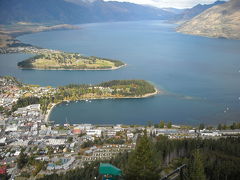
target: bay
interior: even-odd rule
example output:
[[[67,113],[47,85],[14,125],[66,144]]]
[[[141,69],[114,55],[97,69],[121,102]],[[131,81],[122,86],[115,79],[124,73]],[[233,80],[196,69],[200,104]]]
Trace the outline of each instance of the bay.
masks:
[[[181,34],[175,32],[176,25],[165,23],[161,21],[139,21],[137,22],[126,22],[104,23],[88,24],[80,25],[80,30],[55,31],[24,35],[18,38],[23,42],[28,43],[42,47],[61,50],[71,52],[78,52],[84,55],[91,55],[122,60],[127,63],[126,67],[113,71],[52,71],[22,70],[18,69],[14,64],[29,56],[18,54],[0,56],[1,64],[0,71],[0,75],[12,75],[27,83],[44,85],[59,86],[74,83],[88,83],[92,84],[115,79],[144,79],[150,81],[160,89],[166,92],[166,95],[159,95],[154,97],[143,99],[99,100],[95,100],[90,103],[79,101],[78,103],[72,102],[68,105],[64,104],[59,105],[54,108],[49,118],[57,123],[63,123],[67,120],[72,123],[115,124],[146,124],[150,121],[155,124],[161,120],[170,121],[176,124],[186,124],[195,125],[203,122],[204,124],[230,123],[234,121],[240,121],[240,102],[238,98],[240,95],[240,41],[234,40],[206,38]],[[231,109],[225,113],[224,112],[227,108]]]

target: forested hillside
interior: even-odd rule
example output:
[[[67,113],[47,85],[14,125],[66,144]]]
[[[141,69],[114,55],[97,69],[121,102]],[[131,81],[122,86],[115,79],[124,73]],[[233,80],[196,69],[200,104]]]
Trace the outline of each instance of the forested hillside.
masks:
[[[133,152],[121,154],[109,162],[123,170],[123,175],[122,179],[130,180],[141,179],[151,180],[158,179],[183,164],[187,165],[180,177],[184,180],[202,180],[206,179],[211,180],[220,180],[225,179],[230,180],[234,180],[238,179],[240,171],[240,137],[232,137],[216,139],[193,139],[171,140],[164,136],[154,137],[155,136],[147,137],[145,133],[140,139],[139,137],[136,148]],[[64,174],[57,175],[57,174],[48,175],[38,180],[70,180],[74,179],[89,180],[97,178],[98,179],[102,179],[98,174],[98,170],[99,162],[95,162],[90,164],[86,164],[85,168],[72,170]]]

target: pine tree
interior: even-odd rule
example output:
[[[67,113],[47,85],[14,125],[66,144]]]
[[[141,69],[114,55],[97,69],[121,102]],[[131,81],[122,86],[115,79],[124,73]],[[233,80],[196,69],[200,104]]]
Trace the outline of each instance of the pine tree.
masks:
[[[222,130],[222,124],[219,124],[217,129],[220,130]]]
[[[160,121],[159,126],[159,128],[164,128],[164,121]]]
[[[137,180],[154,180],[159,178],[159,159],[156,159],[155,153],[152,142],[147,136],[146,130],[145,129],[144,136],[140,137],[137,143],[136,148],[130,156],[128,162],[126,173],[126,179]]]
[[[189,176],[188,174],[189,180],[205,180],[206,178],[205,176],[203,163],[201,157],[201,155],[198,149],[194,151],[190,159],[189,166]]]
[[[26,154],[25,155],[22,149],[17,160],[17,166],[20,170],[21,169],[27,164],[28,160]]]
[[[205,126],[202,122],[199,126],[199,130],[203,130],[205,127]]]
[[[167,128],[170,128],[168,129],[172,128],[172,122],[171,121],[167,123]]]

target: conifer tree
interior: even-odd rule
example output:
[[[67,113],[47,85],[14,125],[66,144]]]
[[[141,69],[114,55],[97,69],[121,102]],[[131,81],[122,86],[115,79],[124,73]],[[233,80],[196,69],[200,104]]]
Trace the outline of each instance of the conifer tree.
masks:
[[[22,149],[17,160],[17,166],[20,170],[21,169],[25,166],[28,161],[26,154],[25,155]]]
[[[164,128],[164,121],[160,121],[159,126],[159,128]]]
[[[202,160],[201,155],[198,149],[196,151],[195,149],[190,159],[189,166],[189,176],[188,174],[189,180],[204,180],[206,179],[204,171],[204,168]]]
[[[159,178],[159,162],[160,160],[155,158],[155,153],[152,142],[147,136],[146,130],[145,129],[144,135],[138,139],[138,140],[135,151],[130,155],[126,172],[126,179],[137,180],[154,180]]]

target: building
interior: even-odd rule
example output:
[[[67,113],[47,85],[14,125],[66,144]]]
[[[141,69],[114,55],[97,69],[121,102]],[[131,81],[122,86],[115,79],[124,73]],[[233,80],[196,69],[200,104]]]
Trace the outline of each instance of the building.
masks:
[[[102,133],[102,130],[98,129],[89,129],[91,130],[86,130],[86,134],[89,136],[92,136],[101,137]]]
[[[7,173],[7,169],[6,166],[2,166],[1,168],[0,166],[0,175],[5,175]]]
[[[202,131],[200,134],[201,136],[208,137],[206,136],[210,137],[214,137],[221,136],[221,134],[219,132],[215,131]]]

